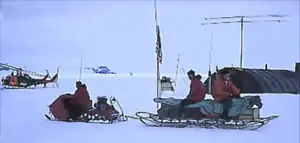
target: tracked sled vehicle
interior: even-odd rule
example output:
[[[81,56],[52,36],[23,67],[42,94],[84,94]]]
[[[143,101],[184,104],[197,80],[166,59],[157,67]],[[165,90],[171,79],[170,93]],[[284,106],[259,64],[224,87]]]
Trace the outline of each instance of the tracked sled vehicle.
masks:
[[[228,120],[224,120],[218,117],[223,113],[223,108],[222,104],[221,104],[209,99],[204,101],[189,105],[185,106],[183,112],[184,116],[178,117],[179,104],[182,99],[166,98],[155,98],[154,101],[161,104],[161,108],[157,110],[158,114],[154,114],[146,112],[137,112],[136,115],[142,123],[148,126],[161,127],[176,127],[180,128],[187,127],[213,128],[230,129],[234,129],[255,130],[267,124],[272,120],[277,118],[279,116],[270,116],[264,118],[260,117],[259,111],[263,105],[259,96],[245,96],[241,98],[233,99],[233,101],[230,109],[228,115],[232,119]]]
[[[101,97],[100,101],[101,100],[102,100],[101,104],[96,105],[100,107],[98,108],[93,108],[93,104],[91,99],[89,106],[89,108],[85,111],[83,111],[81,115],[75,120],[69,118],[69,114],[68,110],[64,107],[63,100],[73,95],[69,94],[65,94],[60,96],[52,103],[52,104],[48,106],[50,110],[48,114],[44,114],[46,118],[52,121],[58,121],[75,122],[79,122],[92,123],[90,122],[98,123],[102,123],[111,124],[116,122],[120,122],[127,121],[128,117],[123,114],[123,110],[117,99],[113,97],[108,98],[106,97]]]

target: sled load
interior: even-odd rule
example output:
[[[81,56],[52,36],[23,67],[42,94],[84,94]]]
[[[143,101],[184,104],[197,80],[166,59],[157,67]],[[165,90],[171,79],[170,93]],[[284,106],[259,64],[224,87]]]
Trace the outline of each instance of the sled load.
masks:
[[[164,76],[163,75],[160,81],[161,85],[161,91],[173,91],[174,93],[174,89],[175,91],[173,84],[174,82],[170,77]]]
[[[229,129],[255,130],[267,124],[272,120],[277,118],[279,116],[272,116],[261,118],[259,111],[263,105],[261,101],[260,96],[246,96],[234,99],[229,109],[228,116],[231,119],[227,120],[221,119],[220,117],[223,112],[223,105],[219,103],[209,99],[193,104],[188,105],[184,107],[183,112],[183,116],[179,117],[178,112],[181,99],[167,98],[154,98],[154,102],[161,104],[161,108],[157,110],[157,114],[154,114],[146,112],[137,112],[136,115],[142,123],[148,126],[161,127],[176,127],[180,128],[189,127],[212,128]]]
[[[120,105],[117,99],[113,97],[108,98],[104,96],[102,97],[97,97],[97,102],[93,105],[92,100],[90,100],[90,104],[86,105],[87,109],[76,112],[79,114],[75,117],[71,118],[70,113],[67,106],[66,101],[74,96],[75,95],[69,94],[65,94],[60,96],[59,96],[52,104],[48,106],[50,111],[48,112],[50,113],[45,115],[46,118],[52,121],[56,121],[77,122],[84,122],[88,123],[92,122],[101,123],[107,123],[109,124],[117,122],[127,121],[128,119],[123,113],[122,107]]]

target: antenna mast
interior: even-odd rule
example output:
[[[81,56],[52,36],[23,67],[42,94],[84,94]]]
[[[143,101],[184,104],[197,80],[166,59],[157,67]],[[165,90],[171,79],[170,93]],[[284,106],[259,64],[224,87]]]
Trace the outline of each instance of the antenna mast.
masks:
[[[176,72],[175,77],[174,90],[173,94],[175,95],[177,83],[178,72],[179,68],[180,60],[180,55],[179,53],[177,60]]]
[[[83,59],[83,55],[81,55],[80,64],[79,78],[79,81],[81,81],[82,73]]]
[[[208,76],[209,80],[208,87],[208,94],[211,94],[211,88],[212,90],[211,83],[212,85],[212,80],[211,75],[212,77],[211,72],[211,63],[212,57],[213,43],[213,36],[214,38],[213,34],[213,30],[212,29],[211,35],[209,53],[209,64],[208,71],[209,69],[208,74],[209,78]]]
[[[200,24],[203,25],[210,25],[227,24],[236,23],[240,23],[240,58],[239,60],[240,64],[240,68],[243,68],[243,62],[244,40],[244,23],[248,23],[265,22],[279,22],[283,21],[283,20],[279,18],[286,17],[288,16],[282,15],[273,14],[271,15],[262,15],[244,16],[235,16],[221,17],[207,18],[203,19],[210,22],[205,22]],[[253,18],[261,18],[258,20],[251,20]],[[272,19],[265,19],[267,18],[274,18]],[[238,19],[236,20],[231,20],[233,19]],[[250,20],[248,20],[249,18]]]

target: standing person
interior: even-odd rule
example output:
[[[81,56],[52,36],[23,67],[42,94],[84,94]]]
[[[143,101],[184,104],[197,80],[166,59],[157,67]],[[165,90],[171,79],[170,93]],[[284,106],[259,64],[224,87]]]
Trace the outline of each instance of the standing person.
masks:
[[[228,116],[230,105],[231,107],[232,101],[232,97],[240,97],[240,90],[231,82],[230,77],[230,72],[226,70],[221,70],[219,71],[219,75],[213,82],[212,91],[212,95],[215,101],[219,102],[219,103],[223,104],[223,113],[220,117],[226,120],[230,119]]]
[[[190,86],[190,90],[188,96],[180,102],[179,115],[180,118],[182,115],[182,111],[184,107],[185,106],[187,105],[196,103],[204,100],[206,92],[206,90],[204,84],[199,80],[199,76],[196,76],[194,71],[192,70],[191,70],[186,73],[191,81]]]

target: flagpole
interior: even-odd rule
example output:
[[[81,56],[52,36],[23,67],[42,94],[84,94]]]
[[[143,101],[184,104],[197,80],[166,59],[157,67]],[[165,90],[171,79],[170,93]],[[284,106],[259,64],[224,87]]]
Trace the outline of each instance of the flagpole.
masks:
[[[155,16],[155,24],[158,25],[158,23],[157,16],[158,18],[157,13],[157,7],[156,0],[154,0],[154,4]]]
[[[157,51],[156,64],[156,72],[157,84],[157,88],[156,86],[157,90],[157,98],[160,98],[160,87],[159,89],[160,81],[160,66],[159,55],[159,51]],[[159,31],[157,30],[160,30],[156,27],[158,27],[157,12],[157,7],[156,0],[154,0],[154,3],[155,17],[156,33],[157,35]],[[159,108],[159,104],[157,102],[157,109]]]

